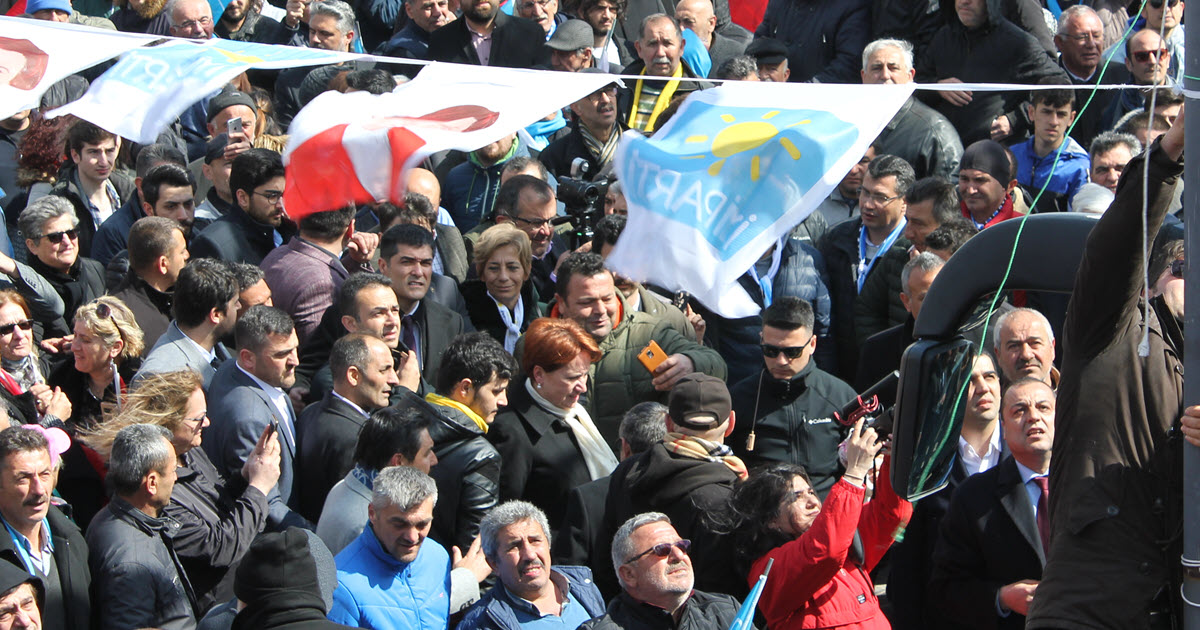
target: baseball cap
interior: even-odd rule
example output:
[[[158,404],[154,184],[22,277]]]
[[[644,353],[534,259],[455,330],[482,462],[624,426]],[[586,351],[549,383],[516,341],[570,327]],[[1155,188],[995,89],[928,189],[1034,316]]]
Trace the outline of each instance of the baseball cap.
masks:
[[[224,133],[220,133],[212,138],[207,142],[204,160],[204,164],[210,164],[214,161],[223,157],[229,142],[228,134]]]
[[[592,27],[587,22],[577,19],[571,19],[558,26],[550,40],[545,45],[550,48],[564,52],[578,50],[584,48],[591,48],[594,44],[594,37]]]
[[[745,54],[754,57],[759,64],[777,64],[787,59],[788,53],[788,49],[786,45],[778,40],[771,38],[757,38],[745,49]]]
[[[711,430],[727,421],[732,411],[729,391],[723,380],[703,373],[692,373],[681,378],[670,391],[668,402],[668,416],[677,425],[696,430]]]
[[[218,113],[227,108],[237,105],[243,105],[248,107],[257,114],[258,112],[257,104],[252,97],[245,93],[237,90],[227,89],[214,96],[209,102],[208,109],[208,121],[210,122],[215,118]]]

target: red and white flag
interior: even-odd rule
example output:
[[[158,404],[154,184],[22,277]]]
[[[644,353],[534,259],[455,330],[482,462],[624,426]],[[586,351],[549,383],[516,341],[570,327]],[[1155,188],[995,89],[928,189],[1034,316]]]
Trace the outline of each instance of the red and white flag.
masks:
[[[322,94],[300,111],[291,124],[287,149],[283,157],[286,168],[285,207],[294,220],[314,212],[344,207],[348,202],[363,203],[386,199],[398,204],[403,198],[404,173],[433,153],[450,149],[473,151],[513,133],[616,80],[608,75],[519,70],[449,64],[430,64],[414,79],[386,95],[373,95],[363,92]]]

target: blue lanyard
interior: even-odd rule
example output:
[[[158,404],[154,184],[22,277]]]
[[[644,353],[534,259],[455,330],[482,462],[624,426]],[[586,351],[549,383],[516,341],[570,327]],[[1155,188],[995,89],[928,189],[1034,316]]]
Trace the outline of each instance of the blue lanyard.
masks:
[[[867,248],[867,231],[865,226],[860,227],[860,240],[859,244],[860,258],[856,282],[858,293],[862,290],[865,280],[870,273],[876,261],[890,248],[903,232],[906,225],[906,218],[902,217],[898,224],[879,247],[874,256],[868,261],[866,256]]]
[[[26,546],[28,542],[24,537],[17,532],[5,520],[1,519],[13,542],[16,550],[28,572],[35,577],[39,574],[35,570],[35,565],[29,551]],[[48,534],[49,526],[44,519],[42,524]]]

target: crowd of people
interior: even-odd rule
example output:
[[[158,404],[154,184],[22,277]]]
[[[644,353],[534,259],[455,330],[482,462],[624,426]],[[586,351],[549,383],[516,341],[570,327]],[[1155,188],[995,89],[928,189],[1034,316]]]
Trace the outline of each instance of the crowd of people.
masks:
[[[397,628],[575,629],[728,628],[758,576],[769,571],[756,622],[769,628],[1161,628],[1175,619],[1180,435],[1200,445],[1200,409],[1182,406],[1183,242],[1170,231],[1181,219],[1183,3],[1039,0],[771,0],[757,24],[734,24],[727,0],[231,0],[218,16],[206,0],[26,0],[24,17],[179,38],[226,39],[382,55],[328,66],[249,71],[191,105],[153,144],[137,145],[88,121],[44,114],[80,96],[108,63],[62,79],[44,94],[40,107],[0,120],[0,419],[0,615],[0,629]],[[627,203],[612,163],[622,132],[659,130],[689,93],[740,80],[839,83],[1002,83],[1055,89],[916,91],[816,210],[760,255],[737,283],[762,309],[758,316],[730,319],[694,299],[612,272],[605,263],[626,227]],[[405,172],[404,202],[284,208],[286,128],[298,111],[325,90],[388,93],[421,70],[421,60],[567,72],[618,72],[627,76],[477,151],[442,153]],[[1006,292],[973,359],[948,486],[913,504],[893,491],[886,435],[834,413],[899,366],[934,278],[971,237],[1002,222],[1051,211],[1098,215],[1072,303],[1039,292]],[[583,226],[558,193],[581,179],[603,185],[603,216]],[[1148,235],[1142,233],[1142,160],[1148,162]]]

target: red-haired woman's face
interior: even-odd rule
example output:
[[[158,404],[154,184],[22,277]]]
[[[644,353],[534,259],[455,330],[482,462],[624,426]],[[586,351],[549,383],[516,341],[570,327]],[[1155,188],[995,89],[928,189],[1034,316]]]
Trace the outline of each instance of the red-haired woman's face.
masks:
[[[7,327],[12,327],[6,334],[0,334],[0,356],[7,360],[13,361],[23,359],[31,354],[33,346],[33,333],[31,329],[21,327],[30,320],[22,307],[12,302],[8,302],[0,306],[0,332]]]
[[[564,410],[569,409],[577,403],[581,395],[587,392],[587,378],[590,365],[589,356],[581,351],[572,361],[556,370],[547,371],[536,365],[533,372],[535,388],[542,397],[552,404]]]

